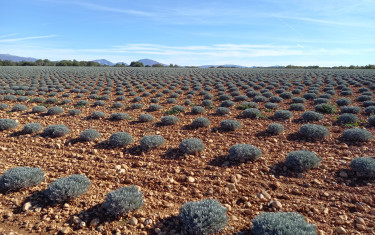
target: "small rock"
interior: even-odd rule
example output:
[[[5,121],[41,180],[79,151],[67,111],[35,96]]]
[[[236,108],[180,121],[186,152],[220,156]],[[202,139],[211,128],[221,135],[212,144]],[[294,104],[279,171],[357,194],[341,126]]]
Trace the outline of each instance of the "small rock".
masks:
[[[157,234],[161,233],[161,229],[160,228],[156,228],[155,227],[154,232]]]
[[[153,223],[152,219],[147,219],[144,221],[144,225],[147,225],[145,226],[150,225]]]
[[[313,182],[314,183],[318,185],[319,185],[323,184],[317,179],[314,179]]]
[[[81,221],[79,225],[80,228],[82,228],[86,227],[86,223],[83,221]]]
[[[258,193],[257,196],[260,200],[261,200],[265,199],[264,195],[262,193]]]
[[[345,178],[349,177],[347,176],[349,175],[345,172],[347,171],[340,171],[339,176]]]
[[[275,208],[279,210],[282,209],[282,205],[281,202],[277,201],[271,201],[270,204],[272,208]]]
[[[67,203],[64,203],[63,207],[65,208],[65,209],[70,207],[71,206]]]
[[[13,215],[13,213],[11,212],[7,212],[4,217],[6,219],[8,219],[12,217]]]
[[[245,214],[250,215],[254,212],[250,209],[245,209],[244,212]]]
[[[191,176],[188,176],[187,178],[187,182],[192,183],[196,182],[195,181],[195,178]]]
[[[133,217],[129,220],[129,224],[132,225],[137,225],[138,223],[138,219],[134,217]]]
[[[355,222],[359,224],[363,224],[364,226],[365,222],[364,219],[360,217],[357,217],[355,220]]]
[[[228,209],[228,211],[231,211],[231,206],[228,204],[227,204],[222,205]]]
[[[328,214],[329,212],[329,208],[325,208],[323,211],[324,214]]]
[[[58,230],[63,234],[67,234],[71,233],[71,228],[69,227],[63,227]]]
[[[26,202],[23,206],[23,209],[22,207],[23,211],[27,211],[30,210],[31,206],[32,208],[32,204],[30,202]]]
[[[116,165],[115,168],[117,170],[119,170],[123,167],[120,165]]]
[[[272,187],[276,189],[279,188],[280,188],[281,184],[281,183],[277,181],[272,184],[271,185]]]
[[[336,233],[341,234],[345,234],[346,232],[345,228],[342,227],[340,226],[336,228],[335,231]]]
[[[264,190],[261,192],[266,199],[270,200],[272,198],[271,195],[266,191]]]
[[[34,211],[37,212],[41,212],[42,208],[38,206],[36,207],[35,207]]]
[[[97,227],[99,225],[100,221],[100,219],[98,218],[94,218],[92,221],[91,219],[90,226],[95,227]]]
[[[234,221],[238,221],[238,218],[235,216],[233,214],[230,218],[230,220]]]
[[[96,229],[97,231],[102,232],[104,231],[104,226],[103,225],[99,225]]]
[[[362,224],[357,223],[356,226],[356,228],[360,231],[365,231],[366,230],[366,226]]]
[[[225,186],[230,190],[232,190],[236,189],[236,188],[235,184],[231,183],[229,183]]]
[[[73,219],[73,223],[78,224],[80,224],[82,220],[77,216],[74,216]]]

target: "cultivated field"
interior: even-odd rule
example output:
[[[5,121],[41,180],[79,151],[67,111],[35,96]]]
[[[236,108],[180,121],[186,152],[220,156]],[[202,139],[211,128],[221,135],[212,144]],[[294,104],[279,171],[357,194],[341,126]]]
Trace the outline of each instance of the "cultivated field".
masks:
[[[261,230],[262,220],[253,220],[263,212],[296,212],[304,216],[307,222],[289,222],[279,214],[272,220],[295,226],[294,234],[314,234],[312,223],[320,234],[344,233],[375,234],[375,162],[374,155],[375,115],[375,70],[320,70],[144,68],[0,67],[0,175],[15,167],[42,168],[29,174],[16,174],[6,179],[0,177],[0,233],[40,234],[208,234],[216,232],[220,234],[250,234]],[[72,184],[68,181],[52,184],[55,180],[75,174],[85,175]],[[124,187],[129,191],[121,195],[119,202],[114,195],[112,199],[106,194]],[[203,204],[187,205],[180,209],[186,202],[214,199],[206,208]],[[253,223],[260,227],[251,229]],[[36,182],[29,182],[34,177]]]

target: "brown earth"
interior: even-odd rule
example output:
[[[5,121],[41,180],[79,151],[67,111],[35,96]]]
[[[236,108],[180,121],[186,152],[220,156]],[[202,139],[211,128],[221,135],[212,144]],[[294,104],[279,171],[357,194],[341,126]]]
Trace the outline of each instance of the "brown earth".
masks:
[[[160,102],[164,109],[151,113],[157,121],[150,123],[138,123],[136,118],[148,108],[150,98],[143,98],[144,109],[132,110],[125,108],[114,110],[106,109],[115,101],[108,101],[105,107],[83,107],[81,116],[71,117],[66,114],[71,107],[65,106],[65,115],[47,116],[25,112],[13,112],[0,111],[0,118],[11,118],[19,121],[19,127],[14,130],[0,132],[0,173],[17,166],[41,167],[45,172],[46,178],[42,185],[0,196],[0,234],[53,234],[65,232],[69,234],[152,234],[156,233],[177,234],[182,231],[177,216],[183,203],[209,198],[216,199],[228,208],[229,224],[222,234],[248,233],[254,217],[264,211],[295,211],[304,215],[309,222],[315,224],[321,234],[333,234],[340,226],[349,234],[375,234],[375,191],[374,182],[368,179],[357,177],[348,166],[352,159],[361,156],[375,156],[374,141],[361,144],[346,142],[340,138],[345,126],[335,125],[335,118],[338,114],[325,115],[325,119],[317,123],[327,126],[331,133],[325,140],[315,141],[303,139],[297,133],[302,123],[299,118],[303,112],[295,112],[292,121],[278,122],[284,125],[286,132],[275,137],[264,133],[268,125],[272,122],[273,111],[259,107],[267,117],[257,120],[237,118],[243,112],[232,107],[231,113],[225,116],[214,116],[216,108],[209,109],[202,115],[189,114],[190,107],[186,106],[188,112],[176,114],[180,121],[175,126],[161,126],[156,124],[168,109],[176,105]],[[139,186],[144,195],[145,206],[125,217],[115,220],[106,218],[98,208],[109,191],[133,184]],[[53,181],[71,174],[85,174],[93,184],[87,193],[63,205],[47,206],[37,195]],[[322,160],[321,166],[302,174],[293,174],[282,166],[288,152],[305,149],[315,152]],[[63,138],[44,138],[39,135],[17,135],[24,124],[38,121],[43,127],[53,124],[66,124],[72,132]],[[229,148],[236,143],[249,143],[261,149],[263,153],[261,160],[238,164],[229,163],[225,157]],[[124,149],[107,149],[103,143],[110,135],[119,131],[130,132],[135,142]],[[181,141],[190,137],[200,138],[205,143],[205,150],[197,155],[181,155],[177,149]],[[139,151],[139,141],[144,135],[159,134],[166,138],[166,143],[158,149],[147,152]],[[87,119],[94,110],[107,113],[118,112],[128,113],[134,119],[116,122],[105,119],[98,120]],[[95,128],[102,136],[96,141],[85,143],[71,141],[87,128]],[[217,129],[223,119],[238,119],[242,124],[242,128],[233,132],[223,132]],[[190,129],[186,126],[199,116],[209,117],[211,124],[210,128]],[[365,127],[375,135],[375,128],[370,128],[362,121],[359,126]],[[280,109],[288,109],[290,100],[280,104]],[[98,225],[90,226],[90,222],[97,217],[100,221]],[[191,100],[197,104],[201,104],[201,97],[196,96]],[[305,106],[309,110],[314,110],[312,102],[308,101]],[[31,209],[22,210],[26,202],[31,202]],[[178,103],[183,104],[185,96],[179,96]],[[222,102],[213,100],[215,108]],[[368,116],[360,115],[360,120],[367,120]],[[11,106],[17,102],[3,101]],[[269,205],[271,201],[279,201],[273,206]],[[130,105],[130,98],[123,104]],[[30,109],[36,104],[27,104]],[[75,102],[82,99],[70,98]],[[336,94],[332,100],[339,98]]]

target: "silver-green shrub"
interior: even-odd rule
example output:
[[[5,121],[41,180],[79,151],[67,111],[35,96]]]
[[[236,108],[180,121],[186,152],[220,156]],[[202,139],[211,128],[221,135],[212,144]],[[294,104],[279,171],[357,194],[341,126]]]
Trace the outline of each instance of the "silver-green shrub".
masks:
[[[38,123],[31,123],[24,125],[24,126],[22,130],[22,133],[27,134],[32,134],[37,133],[42,131],[43,127]]]
[[[16,167],[8,170],[3,173],[0,178],[0,191],[6,193],[6,192],[15,191],[21,190],[21,189],[33,186],[38,185],[44,180],[44,173],[42,169],[41,168],[21,167]]]
[[[329,131],[328,130],[325,126],[313,124],[305,124],[300,128],[299,133],[305,137],[316,140],[319,140],[324,138],[329,135]]]
[[[16,128],[18,126],[18,122],[14,121],[16,120],[10,119],[0,119],[0,131],[8,130]]]
[[[86,176],[82,175],[70,175],[70,176],[58,179],[51,183],[48,187],[44,192],[45,196],[53,203],[60,203],[71,200],[87,192],[91,184],[90,180]]]
[[[128,145],[133,142],[133,138],[132,137],[129,133],[125,132],[118,132],[111,135],[108,141],[109,145],[113,147],[124,147]]]
[[[210,120],[207,118],[202,117],[198,117],[194,119],[191,125],[192,126],[197,128],[202,127],[208,127],[210,124]]]
[[[56,125],[50,125],[45,128],[43,132],[43,135],[47,137],[55,138],[57,137],[61,137],[70,133],[70,131],[67,126],[60,124]]]
[[[371,177],[375,177],[375,158],[373,157],[360,157],[352,160],[349,166],[354,171],[360,176]]]
[[[106,212],[107,215],[115,217],[121,216],[125,215],[130,212],[140,208],[144,205],[143,195],[141,191],[139,191],[138,187],[132,185],[130,186],[124,187],[114,190],[107,194],[105,201],[102,205],[102,207]]]
[[[199,139],[195,138],[189,138],[182,141],[179,146],[180,151],[187,154],[194,154],[204,150],[204,146],[203,142]]]
[[[227,208],[221,205],[217,200],[213,199],[202,199],[204,200],[193,202],[187,202],[180,208],[180,212],[178,216],[185,230],[190,234],[201,235],[205,235],[218,233],[226,227],[228,223],[228,218],[226,214]]]
[[[279,235],[283,234],[287,235],[318,235],[315,225],[307,223],[305,219],[301,214],[294,212],[264,212],[259,215],[255,217],[252,221],[253,227],[252,225],[251,232],[255,235]]]
[[[278,123],[273,123],[269,125],[267,129],[267,132],[270,134],[276,135],[282,133],[284,130],[284,126]]]
[[[226,120],[222,120],[224,121],[220,122],[220,126],[222,130],[229,131],[233,131],[241,128],[241,123],[239,121],[235,120],[228,119]]]
[[[163,137],[164,136],[156,135],[151,135],[149,136],[144,136],[140,141],[140,146],[142,150],[146,151],[157,148],[163,144],[164,144],[165,140]]]
[[[304,172],[311,169],[319,166],[321,159],[314,153],[307,150],[301,150],[297,151],[289,152],[285,161],[285,166],[291,170],[297,172]]]
[[[228,158],[233,161],[245,162],[246,161],[253,161],[261,157],[262,153],[262,151],[258,148],[250,144],[235,144],[237,145],[233,145],[228,151],[229,153]]]
[[[364,129],[360,128],[353,128],[345,130],[344,130],[343,134],[343,138],[344,138],[350,141],[365,142],[369,141],[373,138],[372,133]]]
[[[91,141],[96,139],[100,137],[102,135],[99,132],[94,129],[88,129],[84,130],[81,134],[80,133],[79,140],[84,141]]]

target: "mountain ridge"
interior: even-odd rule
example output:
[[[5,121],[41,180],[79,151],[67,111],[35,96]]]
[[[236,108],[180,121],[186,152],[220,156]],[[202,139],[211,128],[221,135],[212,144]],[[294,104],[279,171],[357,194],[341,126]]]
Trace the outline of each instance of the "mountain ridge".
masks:
[[[40,60],[39,59],[31,57],[27,57],[17,56],[9,54],[0,54],[0,60],[9,60],[14,62],[27,61],[34,62],[38,60]],[[127,66],[128,64],[124,62],[119,62],[115,63],[110,61],[106,59],[95,59],[97,60],[92,60],[90,61],[96,62],[102,65],[113,66],[117,64],[123,65]],[[137,61],[143,63],[144,66],[152,66],[156,64],[160,64],[164,66],[169,66],[167,65],[151,59],[145,58]],[[207,68],[214,67],[216,68],[220,66],[225,67],[247,68],[249,68],[249,67],[237,65],[225,64],[227,65],[204,65],[198,66],[196,67],[203,68]],[[179,66],[182,67],[189,67],[187,66]],[[278,67],[276,66],[271,66],[274,67]]]

